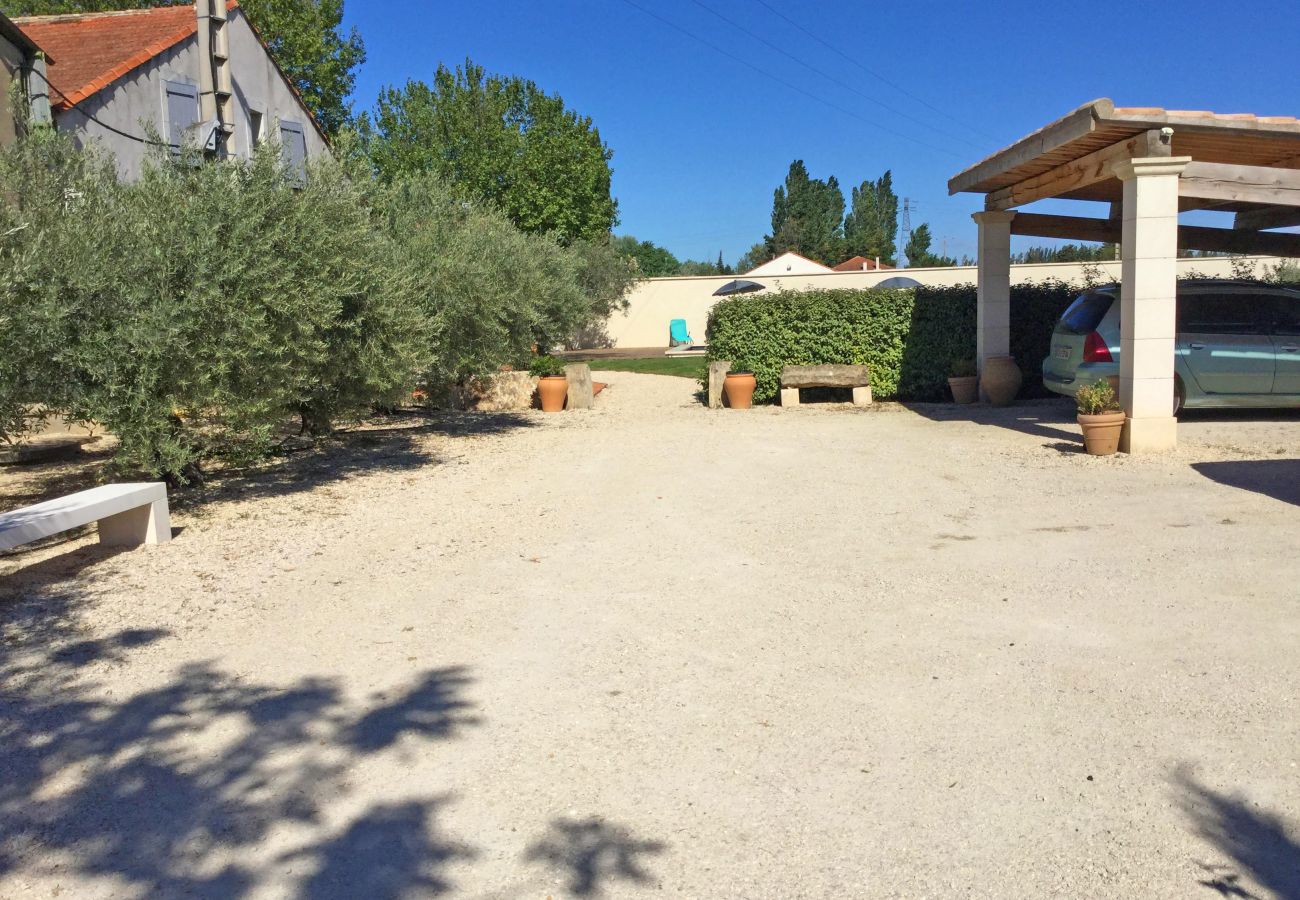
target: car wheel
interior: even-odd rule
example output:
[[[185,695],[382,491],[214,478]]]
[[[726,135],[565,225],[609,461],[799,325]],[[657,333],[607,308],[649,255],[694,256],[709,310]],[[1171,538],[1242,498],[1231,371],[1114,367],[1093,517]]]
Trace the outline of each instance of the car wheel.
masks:
[[[1185,401],[1185,390],[1184,385],[1180,377],[1175,375],[1175,388],[1173,402],[1173,415],[1176,417],[1183,413]]]

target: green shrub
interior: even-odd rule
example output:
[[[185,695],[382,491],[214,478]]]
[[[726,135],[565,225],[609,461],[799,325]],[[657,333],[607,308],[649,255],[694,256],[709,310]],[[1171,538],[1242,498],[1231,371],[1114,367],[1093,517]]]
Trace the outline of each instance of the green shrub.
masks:
[[[565,374],[563,362],[550,355],[538,355],[531,360],[529,366],[529,373],[535,377],[559,377]]]
[[[880,399],[939,401],[946,397],[947,379],[958,361],[971,359],[976,343],[976,290],[972,284],[953,287],[760,293],[735,297],[719,302],[711,312],[708,325],[709,359],[732,360],[733,367],[753,370],[757,378],[756,400],[769,401],[777,395],[782,366],[832,363],[865,364],[870,367],[873,395]],[[1051,333],[1060,315],[1077,294],[1079,288],[1059,282],[1013,286],[1011,300],[1011,351],[1025,373],[1025,394],[1042,394],[1038,367],[1049,351]]]
[[[964,358],[953,361],[950,370],[950,377],[955,378],[967,378],[976,376],[978,372],[976,361],[970,358]]]
[[[1114,390],[1108,381],[1104,379],[1100,379],[1093,384],[1081,386],[1076,393],[1077,407],[1079,413],[1085,415],[1095,415],[1112,412],[1118,412],[1121,408]]]

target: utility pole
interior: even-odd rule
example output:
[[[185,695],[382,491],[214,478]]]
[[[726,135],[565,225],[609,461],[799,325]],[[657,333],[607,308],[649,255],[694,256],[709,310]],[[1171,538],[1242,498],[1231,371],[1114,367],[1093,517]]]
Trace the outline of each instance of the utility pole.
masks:
[[[912,229],[910,212],[911,214],[912,201],[906,197],[903,200],[903,208],[900,231],[900,250],[899,255],[904,267],[909,267],[911,264],[911,260],[906,258],[905,249],[910,238]]]

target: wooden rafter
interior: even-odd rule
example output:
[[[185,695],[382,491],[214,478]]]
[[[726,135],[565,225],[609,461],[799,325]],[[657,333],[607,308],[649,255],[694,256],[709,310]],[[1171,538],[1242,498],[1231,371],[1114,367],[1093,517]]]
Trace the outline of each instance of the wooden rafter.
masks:
[[[1151,130],[1103,148],[1078,159],[1058,166],[1046,172],[986,195],[985,206],[986,210],[1004,210],[1076,191],[1115,177],[1113,167],[1117,161],[1138,157],[1166,157],[1170,155],[1170,143],[1162,140],[1159,131]]]

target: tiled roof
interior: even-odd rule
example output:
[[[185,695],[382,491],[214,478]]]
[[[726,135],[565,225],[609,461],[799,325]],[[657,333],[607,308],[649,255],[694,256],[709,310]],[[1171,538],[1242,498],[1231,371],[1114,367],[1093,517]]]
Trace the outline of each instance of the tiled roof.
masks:
[[[833,270],[843,272],[852,271],[873,270],[877,269],[876,260],[857,255],[833,267]],[[891,269],[894,267],[881,263],[879,269]]]
[[[1191,156],[1198,161],[1248,165],[1293,167],[1300,147],[1300,120],[1292,116],[1264,116],[1247,113],[1222,114],[1203,110],[1170,110],[1158,107],[1116,107],[1112,101],[1103,97],[1083,105],[958,173],[949,180],[949,193],[966,192],[987,193],[1009,186],[1151,130],[1172,128],[1172,156]],[[1117,182],[1112,180],[1065,195],[1074,199],[1113,200]]]
[[[50,54],[48,76],[53,92],[50,103],[57,109],[68,109],[197,32],[196,12],[192,4],[149,9],[15,18],[15,22],[26,35]],[[228,0],[228,10],[237,7],[237,0]]]
[[[1113,112],[1117,116],[1140,117],[1144,118],[1163,117],[1175,119],[1204,119],[1217,120],[1227,124],[1243,122],[1257,122],[1263,124],[1297,124],[1300,120],[1293,116],[1261,116],[1251,113],[1218,113],[1202,110],[1169,110],[1157,107],[1116,107]]]

